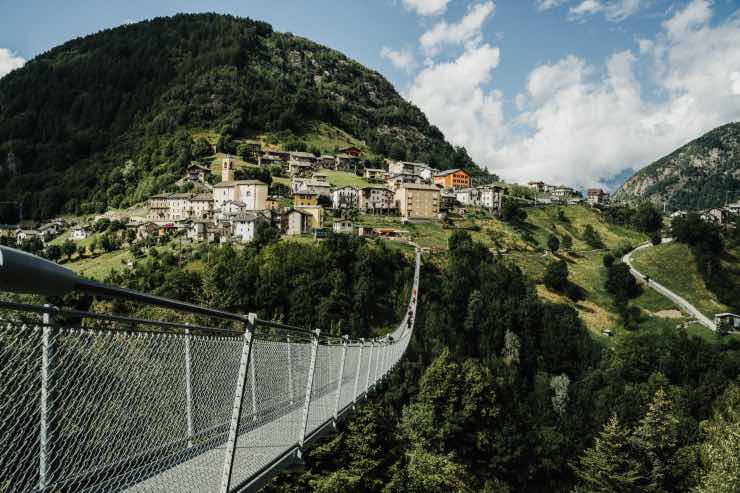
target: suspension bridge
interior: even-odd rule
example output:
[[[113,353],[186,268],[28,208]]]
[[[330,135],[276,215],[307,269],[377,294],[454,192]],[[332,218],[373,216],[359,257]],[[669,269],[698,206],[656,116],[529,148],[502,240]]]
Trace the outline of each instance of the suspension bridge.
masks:
[[[398,365],[413,333],[419,285],[420,253],[417,249],[412,289],[403,321],[388,336],[366,340],[326,336],[320,332],[259,319],[256,315],[231,313],[85,280],[59,265],[13,249],[0,247],[0,291],[57,297],[76,292],[109,299],[168,309],[204,323],[187,323],[65,309],[47,305],[0,302],[0,493],[23,491],[58,492],[125,491],[229,492],[257,490],[284,468],[298,464],[310,443],[353,410]]]

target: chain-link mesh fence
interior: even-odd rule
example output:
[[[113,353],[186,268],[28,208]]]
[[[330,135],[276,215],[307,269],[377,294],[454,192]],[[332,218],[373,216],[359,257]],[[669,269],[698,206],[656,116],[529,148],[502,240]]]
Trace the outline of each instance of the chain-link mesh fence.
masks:
[[[248,337],[238,334],[215,335],[142,331],[123,323],[109,322],[70,327],[48,322],[28,322],[29,317],[17,317],[2,311],[0,317],[0,493],[23,491],[221,491],[225,482],[234,487],[245,484],[327,425],[388,373],[402,356],[412,334],[418,284],[417,264],[408,312],[396,331],[386,340],[360,341],[324,338],[308,332],[275,329],[273,325],[256,323]],[[236,433],[235,447],[229,447],[229,432]],[[110,330],[90,330],[89,326],[108,326]],[[238,422],[231,420],[236,409],[240,410]]]

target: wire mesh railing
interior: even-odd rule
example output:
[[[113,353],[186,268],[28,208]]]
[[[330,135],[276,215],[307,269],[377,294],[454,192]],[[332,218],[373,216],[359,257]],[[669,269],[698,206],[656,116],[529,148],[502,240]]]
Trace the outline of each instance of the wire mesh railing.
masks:
[[[333,424],[396,366],[412,336],[419,278],[419,256],[417,252],[412,295],[404,319],[389,337],[370,340],[333,338],[245,316],[243,333],[184,329],[174,334],[169,324],[156,331],[143,332],[124,317],[88,314],[72,326],[57,308],[4,303],[0,315],[0,493],[24,491],[241,491],[294,455],[299,455],[311,439]],[[12,310],[38,313],[36,323]],[[105,324],[91,324],[86,321],[104,320]]]

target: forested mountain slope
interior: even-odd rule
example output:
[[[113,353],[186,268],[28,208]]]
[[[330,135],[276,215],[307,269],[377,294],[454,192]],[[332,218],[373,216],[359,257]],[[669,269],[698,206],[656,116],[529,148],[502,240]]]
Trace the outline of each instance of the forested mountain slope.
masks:
[[[97,212],[108,206],[125,206],[171,184],[193,157],[192,130],[215,132],[228,139],[249,136],[262,131],[300,133],[308,122],[325,122],[365,141],[374,154],[428,162],[437,167],[477,168],[463,148],[453,148],[418,108],[405,101],[385,78],[336,51],[288,33],[275,33],[267,23],[217,14],[188,14],[131,24],[73,40],[40,55],[21,68],[0,79],[0,199],[23,201],[26,216],[43,217],[62,212]]]
[[[717,128],[707,133],[639,171],[625,182],[613,195],[616,200],[647,200],[662,206],[665,202],[670,208],[681,209],[700,209],[724,205],[726,198],[736,198],[740,184],[740,123],[731,123]]]

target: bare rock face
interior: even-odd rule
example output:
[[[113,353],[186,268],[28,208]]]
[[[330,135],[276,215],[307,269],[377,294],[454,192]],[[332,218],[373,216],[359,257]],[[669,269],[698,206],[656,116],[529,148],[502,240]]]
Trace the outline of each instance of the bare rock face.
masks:
[[[717,128],[689,143],[639,171],[625,182],[614,194],[615,200],[632,202],[646,200],[662,206],[665,203],[669,209],[702,209],[724,205],[728,201],[736,201],[740,199],[740,123],[731,123]]]

